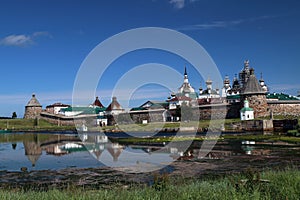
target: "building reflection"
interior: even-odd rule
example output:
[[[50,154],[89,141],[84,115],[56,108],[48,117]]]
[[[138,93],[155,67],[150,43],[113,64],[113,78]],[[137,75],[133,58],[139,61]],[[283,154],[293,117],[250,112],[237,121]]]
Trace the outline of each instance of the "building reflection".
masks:
[[[269,155],[272,150],[260,148],[258,146],[246,144],[240,144],[237,146],[230,144],[217,144],[212,150],[208,150],[205,154],[205,149],[201,149],[201,143],[196,145],[191,145],[187,150],[185,145],[180,145],[180,143],[166,144],[167,143],[145,144],[137,144],[123,145],[116,142],[111,142],[109,138],[102,133],[97,133],[93,134],[86,134],[79,136],[53,135],[46,139],[40,140],[41,135],[35,134],[28,135],[23,142],[25,150],[25,154],[34,168],[42,154],[43,150],[47,155],[62,156],[73,153],[80,152],[89,151],[97,160],[101,161],[101,159],[109,159],[114,162],[118,162],[121,155],[128,156],[124,151],[128,152],[130,151],[136,153],[145,153],[145,155],[151,155],[155,153],[169,157],[172,161],[179,160],[208,159],[220,159],[231,156],[246,155]]]
[[[36,135],[33,135],[32,140],[26,141],[23,142],[23,143],[25,150],[25,154],[30,162],[32,163],[32,167],[34,167],[35,166],[37,161],[40,157],[42,153],[42,147],[41,149],[40,144],[38,139],[38,135],[34,134]]]

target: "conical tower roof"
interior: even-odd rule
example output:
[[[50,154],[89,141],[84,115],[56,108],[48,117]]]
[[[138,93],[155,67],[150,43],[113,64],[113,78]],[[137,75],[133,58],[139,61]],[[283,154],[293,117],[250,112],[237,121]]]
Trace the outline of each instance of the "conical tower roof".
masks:
[[[93,104],[91,105],[96,106],[97,106],[101,108],[103,108],[104,107],[102,103],[100,101],[98,97],[99,96],[97,96]]]
[[[43,107],[41,105],[35,96],[35,94],[32,94],[32,98],[30,100],[27,104],[28,107]]]
[[[262,91],[261,87],[258,82],[257,78],[255,77],[254,70],[252,67],[250,70],[250,75],[247,81],[243,90],[243,94],[264,94],[264,91]]]
[[[118,98],[114,97],[113,96],[111,104],[108,106],[106,110],[108,111],[117,110],[122,110],[123,109],[117,100],[117,99]]]

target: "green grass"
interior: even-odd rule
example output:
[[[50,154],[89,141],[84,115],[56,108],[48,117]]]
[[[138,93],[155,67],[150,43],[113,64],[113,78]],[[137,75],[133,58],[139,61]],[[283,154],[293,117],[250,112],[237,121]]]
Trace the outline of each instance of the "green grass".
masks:
[[[240,121],[240,119],[227,119],[225,120],[202,120],[198,121],[180,122],[154,122],[147,124],[129,124],[123,125],[125,124],[114,126],[107,126],[102,128],[96,127],[90,130],[98,131],[99,130],[104,130],[109,131],[113,129],[117,129],[122,130],[128,132],[140,132],[144,131],[147,132],[151,132],[159,130],[169,129],[170,130],[174,129],[176,130],[181,127],[193,127],[196,129],[194,130],[201,129],[199,130],[210,127],[213,129],[219,130],[220,128],[223,124],[224,122],[225,127],[229,127],[231,123],[241,122]]]
[[[19,131],[40,130],[61,131],[59,130],[75,130],[75,127],[71,126],[58,126],[54,124],[52,124],[45,120],[41,119],[38,120],[38,124],[37,126],[35,125],[36,123],[34,119],[0,119],[0,129],[7,129],[15,131]]]
[[[128,199],[132,200],[153,199],[160,199],[164,200],[175,199],[199,199],[208,200],[215,199],[230,200],[235,199],[240,200],[277,199],[279,200],[284,199],[294,200],[299,199],[300,193],[300,170],[291,168],[281,171],[266,171],[260,174],[259,180],[268,180],[268,183],[262,183],[261,181],[251,182],[253,184],[240,184],[241,180],[245,180],[248,176],[246,174],[232,175],[225,176],[227,177],[202,180],[177,178],[168,178],[168,176],[163,177],[163,179],[157,179],[153,186],[146,186],[112,187],[109,189],[90,189],[79,187],[71,187],[67,189],[57,190],[59,189],[51,189],[47,191],[39,191],[32,189],[26,191],[18,189],[0,189],[0,199],[4,200],[13,199],[25,200],[30,199],[38,199],[42,200],[47,199],[108,199]]]
[[[278,141],[294,143],[300,143],[300,137],[287,136],[283,135],[260,135],[249,134],[245,135],[224,135],[223,134],[222,139],[231,140],[244,140],[261,141]]]

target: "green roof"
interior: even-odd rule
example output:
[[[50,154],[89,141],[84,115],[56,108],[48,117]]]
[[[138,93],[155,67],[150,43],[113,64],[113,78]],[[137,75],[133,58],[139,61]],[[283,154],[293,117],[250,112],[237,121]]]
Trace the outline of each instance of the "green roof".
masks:
[[[148,110],[146,108],[140,107],[135,107],[130,110],[131,111],[135,111]]]
[[[107,109],[104,107],[102,108],[98,107],[92,108],[94,107],[70,107],[66,108],[63,108],[62,111],[67,112],[73,112],[71,111],[78,112],[82,112],[79,114],[100,114],[98,113],[103,112]]]
[[[268,99],[272,99],[285,100],[298,100],[296,97],[282,93],[273,93],[271,94],[267,94],[266,98]]]
[[[242,112],[250,111],[253,111],[253,109],[248,107],[245,107],[240,110]]]
[[[239,94],[237,95],[231,95],[227,96],[227,99],[240,99],[241,97]]]
[[[167,108],[169,104],[168,102],[165,102],[161,103],[155,103],[149,107],[152,109],[159,108],[163,108],[161,107],[166,108]]]

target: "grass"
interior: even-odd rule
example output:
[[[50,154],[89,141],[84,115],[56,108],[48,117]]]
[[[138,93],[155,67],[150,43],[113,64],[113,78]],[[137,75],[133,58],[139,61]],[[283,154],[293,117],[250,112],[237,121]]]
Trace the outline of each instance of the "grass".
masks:
[[[128,132],[143,132],[141,131],[151,132],[159,130],[169,129],[170,130],[174,129],[176,130],[181,127],[194,127],[196,131],[198,128],[199,130],[204,129],[210,127],[213,129],[220,130],[221,126],[224,124],[225,127],[229,127],[232,123],[240,122],[240,119],[226,119],[224,120],[202,120],[198,121],[180,122],[154,122],[147,124],[123,124],[115,126],[109,126],[101,128],[100,127],[96,127],[92,130],[98,131],[102,130],[106,130],[108,131],[113,129],[117,129],[122,130]]]
[[[262,135],[249,134],[245,135],[224,135],[223,134],[222,139],[231,140],[243,140],[260,141],[279,141],[293,143],[300,143],[300,137],[287,136],[283,135]]]
[[[229,135],[221,135],[221,136],[217,138],[211,137],[213,138],[209,138],[205,136],[197,136],[193,137],[191,136],[175,137],[177,136],[171,137],[160,137],[140,138],[136,137],[130,138],[122,138],[114,139],[115,142],[130,144],[145,143],[149,144],[152,143],[172,142],[189,141],[194,140],[192,141],[216,140],[220,141],[229,140],[231,141],[236,140],[241,141],[239,140],[244,140],[257,141],[255,142],[262,141],[279,142],[279,141],[291,143],[300,143],[300,137],[287,136],[283,135],[272,135],[250,134],[242,134],[234,135],[236,134],[231,134]]]
[[[202,180],[196,179],[170,178],[166,175],[161,179],[156,179],[157,181],[151,186],[141,186],[117,187],[113,187],[109,189],[88,189],[80,187],[71,187],[63,190],[51,189],[47,191],[38,191],[31,189],[26,191],[18,189],[0,189],[0,199],[4,200],[9,199],[20,199],[18,200],[37,199],[43,200],[52,199],[108,199],[128,199],[132,200],[153,199],[204,199],[215,199],[230,200],[235,199],[240,200],[277,199],[279,200],[284,199],[294,200],[299,199],[300,193],[300,171],[294,168],[291,168],[280,171],[274,171],[274,170],[262,172],[259,177],[259,180],[266,179],[268,183],[258,182],[250,182],[253,184],[238,184],[247,178],[247,174],[230,175],[220,178]]]
[[[42,130],[58,131],[71,130],[75,130],[75,127],[71,126],[58,126],[54,124],[52,124],[45,120],[41,119],[38,120],[38,124],[36,127],[36,123],[34,119],[0,119],[0,129],[7,129],[15,131],[19,131]]]

